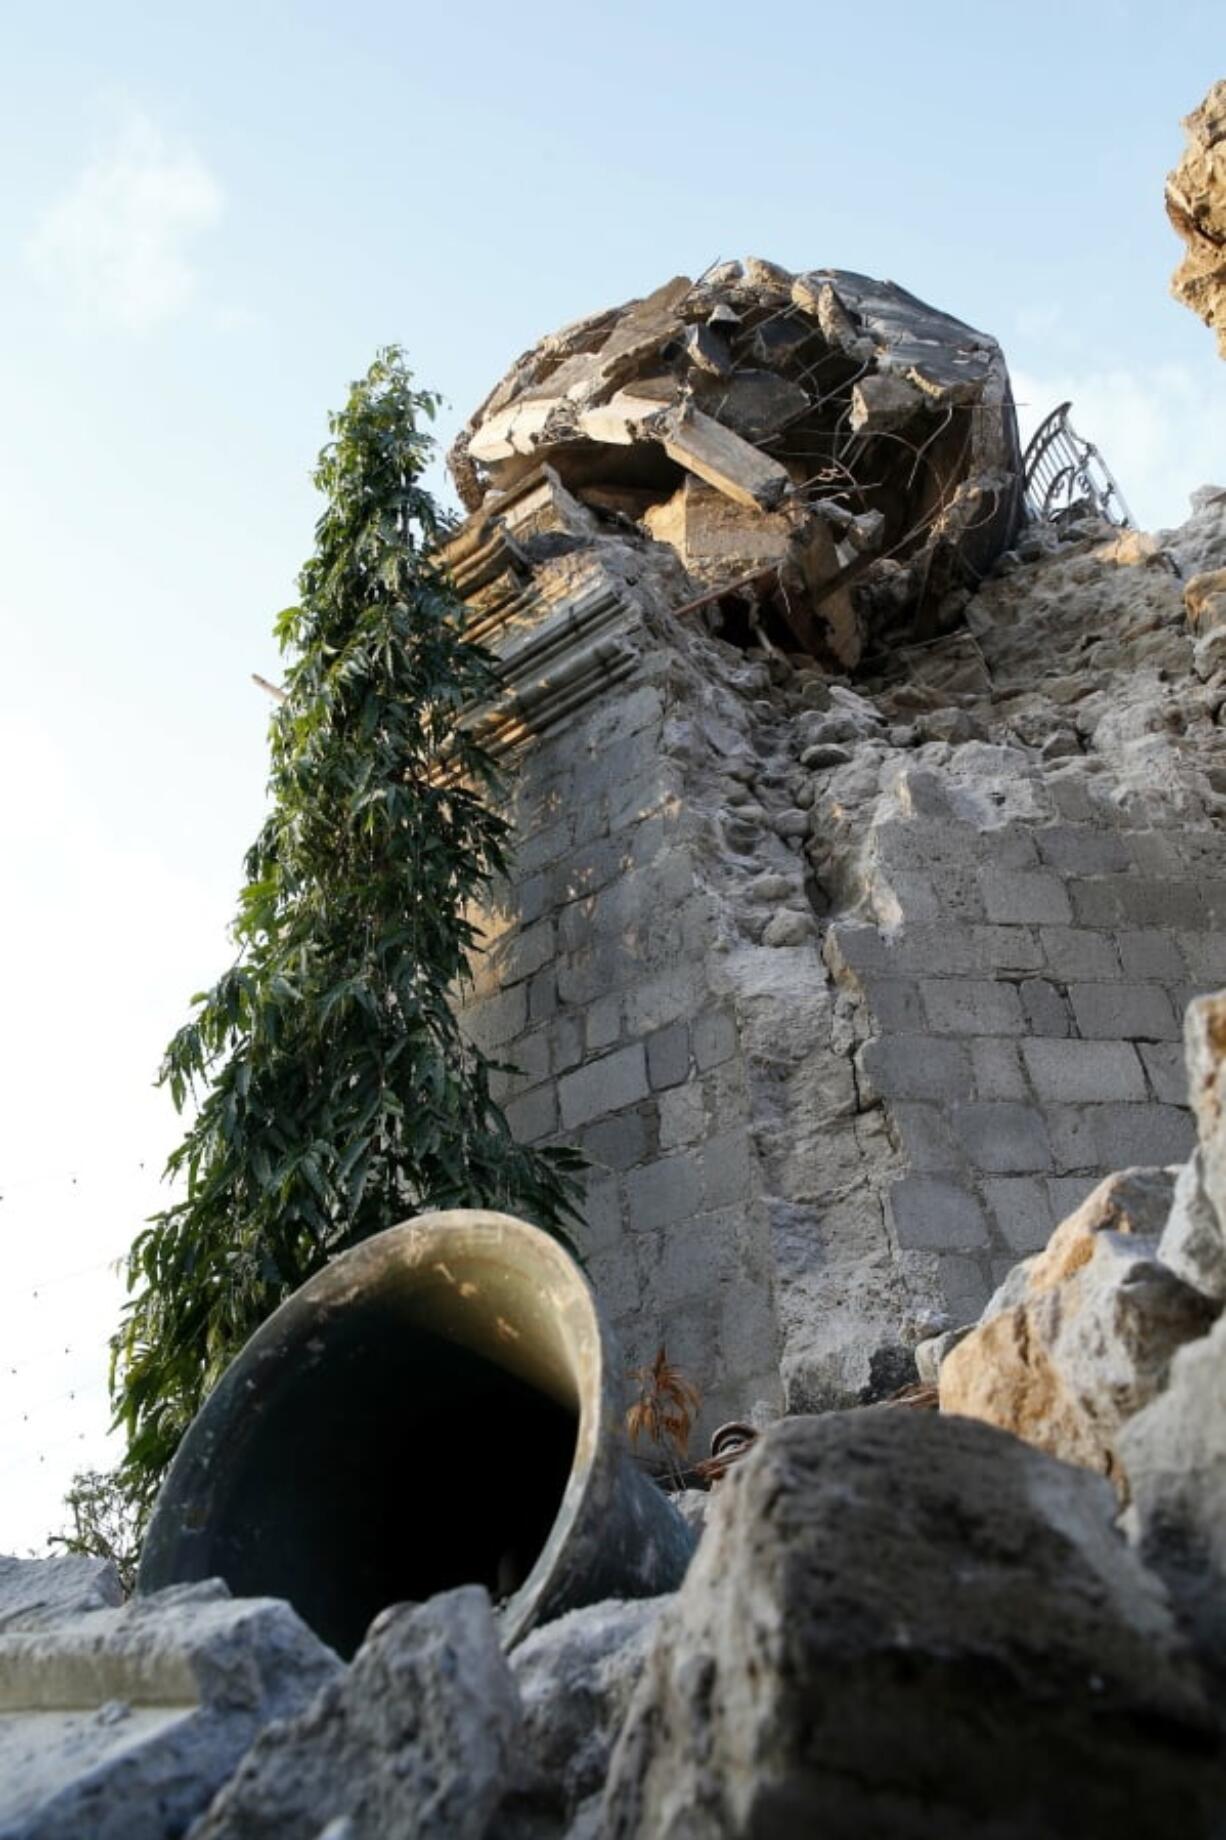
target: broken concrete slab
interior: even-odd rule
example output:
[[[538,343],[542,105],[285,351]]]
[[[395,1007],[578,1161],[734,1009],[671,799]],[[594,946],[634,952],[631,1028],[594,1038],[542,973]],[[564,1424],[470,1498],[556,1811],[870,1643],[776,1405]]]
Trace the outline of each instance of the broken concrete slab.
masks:
[[[0,1634],[0,1836],[14,1840],[177,1840],[230,1774],[263,1726],[299,1711],[342,1665],[284,1602],[266,1599],[233,1600],[219,1580],[171,1589],[117,1608],[97,1609],[42,1628]]]
[[[713,419],[694,408],[683,406],[667,413],[660,425],[660,442],[670,457],[738,503],[769,512],[778,508],[792,483],[786,469]]]
[[[848,633],[860,632],[866,649],[910,622],[925,640],[958,612],[949,590],[974,584],[1009,539],[1020,514],[1020,455],[1007,373],[996,342],[891,284],[829,268],[794,276],[774,263],[753,259],[717,265],[693,283],[680,275],[649,296],[550,336],[521,358],[467,424],[450,459],[465,504],[491,509],[545,460],[583,501],[604,514],[638,519],[661,511],[689,478],[703,481],[751,516],[771,518],[793,501],[804,516],[824,505],[854,525],[855,546],[872,564],[833,586],[851,597],[843,606],[795,612],[796,583],[764,582],[765,630],[782,649],[811,650],[822,662],[844,668],[851,662]],[[738,592],[735,569],[729,569],[728,593]]]
[[[42,1559],[29,1560],[0,1556],[0,1633],[39,1630],[69,1618],[122,1605],[124,1593],[116,1567],[109,1561],[76,1554],[64,1554]]]

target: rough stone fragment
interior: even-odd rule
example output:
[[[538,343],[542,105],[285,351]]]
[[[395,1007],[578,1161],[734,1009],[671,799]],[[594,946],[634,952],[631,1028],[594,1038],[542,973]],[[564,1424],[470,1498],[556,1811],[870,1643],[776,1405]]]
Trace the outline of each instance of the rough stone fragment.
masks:
[[[379,1614],[348,1672],[324,1687],[304,1712],[265,1730],[203,1819],[191,1831],[190,1840],[316,1840],[334,1822],[346,1840],[481,1840],[505,1790],[519,1719],[515,1690],[484,1588],[468,1586],[440,1594],[421,1606],[397,1605]]]
[[[532,1633],[514,1652],[510,1664],[522,1707],[522,1729],[516,1744],[516,1786],[498,1817],[498,1836],[560,1831],[572,1823],[583,1804],[602,1790],[613,1745],[643,1667],[656,1624],[667,1597],[633,1602],[610,1601],[575,1611]]]
[[[1189,626],[1198,637],[1203,637],[1210,632],[1226,627],[1226,568],[1199,573],[1186,583],[1184,590],[1184,600]]]
[[[664,1614],[613,1757],[603,1812],[608,1840],[778,1840],[803,1834],[1036,1840],[1037,1835],[1119,1840],[1175,1830],[1207,1836],[1220,1785],[1205,1703],[1161,1590],[1113,1534],[1104,1484],[983,1427],[930,1414],[882,1408],[783,1421],[727,1481],[685,1585]]]
[[[117,1607],[123,1602],[124,1594],[117,1571],[111,1562],[70,1553],[44,1559],[30,1560],[0,1556],[0,1632],[8,1633],[38,1629],[94,1610]]]
[[[1169,175],[1166,188],[1166,209],[1172,225],[1188,246],[1185,258],[1172,280],[1172,293],[1217,332],[1220,355],[1226,357],[1226,79],[1215,83],[1202,103],[1183,123],[1189,141],[1179,166]]]
[[[341,1674],[341,1665],[285,1603],[264,1599],[232,1600],[219,1581],[167,1590],[114,1609],[99,1609],[41,1628],[0,1635],[0,1835],[11,1840],[176,1840],[230,1775],[262,1727],[299,1712],[323,1685]]]
[[[1185,1052],[1187,1061],[1189,1102],[1195,1116],[1201,1149],[1204,1188],[1220,1222],[1226,1222],[1226,991],[1192,1001],[1185,1014]]]
[[[1130,1478],[1132,1499],[1123,1523],[1148,1564],[1164,1578],[1189,1635],[1220,1679],[1226,1679],[1226,1318],[1208,1334],[1176,1353],[1167,1390],[1120,1432],[1120,1450]]]
[[[1158,1247],[1158,1255],[1163,1264],[1204,1295],[1219,1302],[1226,1302],[1226,1238],[1217,1212],[1205,1191],[1202,1152],[1198,1149],[1180,1172],[1175,1188],[1170,1213]]]
[[[1157,1237],[1169,1208],[1173,1171],[1137,1169],[1106,1179],[1054,1233],[1045,1250],[1027,1262],[1015,1285],[992,1300],[979,1326],[948,1355],[940,1370],[941,1410],[994,1424],[1055,1455],[1110,1476],[1123,1496],[1128,1486],[1115,1443],[1121,1424],[1153,1399],[1164,1386],[1174,1350],[1206,1331],[1218,1308],[1157,1261]]]

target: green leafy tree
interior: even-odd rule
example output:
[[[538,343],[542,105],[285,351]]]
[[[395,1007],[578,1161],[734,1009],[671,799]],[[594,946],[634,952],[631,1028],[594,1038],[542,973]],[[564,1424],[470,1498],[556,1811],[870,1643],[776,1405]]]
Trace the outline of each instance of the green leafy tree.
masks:
[[[128,1436],[123,1482],[143,1512],[206,1392],[257,1325],[330,1256],[426,1207],[487,1205],[518,1212],[565,1239],[578,1157],[517,1146],[489,1092],[489,1062],[460,1035],[452,1004],[477,938],[467,914],[507,866],[508,826],[493,806],[502,786],[494,762],[458,718],[496,686],[494,660],[463,635],[463,605],[431,552],[449,525],[419,481],[434,444],[418,420],[433,417],[438,398],[414,387],[400,350],[383,350],[331,425],[313,480],[326,499],[313,554],[299,577],[300,603],[279,616],[276,633],[288,658],[284,699],[272,721],[271,813],[249,853],[234,935],[239,955],[169,1044],[159,1079],[194,1116],[167,1169],[186,1191],[137,1237],[129,1258],[129,1302],[113,1350],[114,1399]]]
[[[47,1544],[50,1549],[60,1548],[69,1553],[105,1559],[114,1563],[125,1592],[129,1594],[134,1590],[139,1553],[139,1533],[132,1503],[117,1472],[80,1471],[75,1475],[65,1497],[64,1504],[72,1520],[68,1531],[48,1537]]]

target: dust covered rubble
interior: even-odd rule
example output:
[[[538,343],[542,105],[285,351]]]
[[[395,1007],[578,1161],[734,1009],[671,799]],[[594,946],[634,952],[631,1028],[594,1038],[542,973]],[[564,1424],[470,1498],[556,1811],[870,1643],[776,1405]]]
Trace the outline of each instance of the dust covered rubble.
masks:
[[[449,455],[452,474],[469,513],[490,519],[546,466],[578,502],[602,520],[636,528],[671,548],[683,563],[695,592],[740,581],[806,649],[850,669],[898,623],[934,632],[949,590],[977,580],[1012,534],[1020,514],[1020,455],[1007,371],[997,343],[890,283],[830,268],[795,274],[753,258],[719,265],[694,281],[678,276],[645,298],[596,314],[548,337],[519,359],[466,424]]]

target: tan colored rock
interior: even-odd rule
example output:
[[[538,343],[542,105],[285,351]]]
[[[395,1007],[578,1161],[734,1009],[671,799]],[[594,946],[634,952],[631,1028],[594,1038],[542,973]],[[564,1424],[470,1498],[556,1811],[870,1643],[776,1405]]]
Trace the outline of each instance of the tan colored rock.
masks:
[[[1128,1486],[1116,1444],[1118,1429],[1163,1390],[1174,1351],[1210,1328],[1218,1306],[1162,1265],[1156,1256],[1158,1239],[1170,1207],[1174,1171],[1135,1169],[1107,1178],[1055,1232],[1043,1251],[1014,1271],[980,1323],[944,1360],[939,1374],[942,1411],[991,1423],[1054,1455],[1108,1476],[1126,1499]]]
[[[1226,567],[1198,574],[1188,581],[1184,589],[1184,601],[1189,626],[1198,638],[1226,626]]]
[[[1187,244],[1187,255],[1172,279],[1172,293],[1217,333],[1220,354],[1226,358],[1226,79],[1214,84],[1203,102],[1183,123],[1189,142],[1179,166],[1169,175],[1166,188],[1166,209],[1172,225]]]

